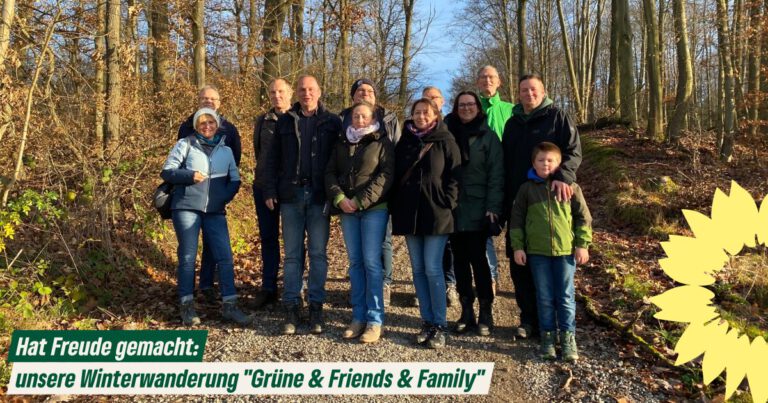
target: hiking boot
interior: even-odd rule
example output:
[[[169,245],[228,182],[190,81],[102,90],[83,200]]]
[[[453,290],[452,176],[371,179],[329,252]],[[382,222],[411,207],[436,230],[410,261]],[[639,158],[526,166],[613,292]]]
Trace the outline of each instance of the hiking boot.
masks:
[[[208,288],[200,290],[202,295],[203,295],[204,302],[209,305],[214,305],[218,304],[220,298],[217,291],[213,288]]]
[[[353,321],[350,325],[344,332],[342,335],[342,339],[351,339],[358,338],[363,332],[366,328],[366,324],[364,323]]]
[[[451,284],[449,285],[448,285],[446,290],[447,306],[448,307],[458,306],[459,304],[459,299],[460,301],[459,295],[456,289],[456,285],[455,284]]]
[[[468,297],[461,297],[461,304],[462,310],[460,318],[457,322],[454,329],[455,333],[459,334],[463,334],[477,327],[477,325],[473,307],[474,303],[474,298]]]
[[[552,360],[556,359],[555,340],[556,336],[556,332],[552,331],[546,331],[541,333],[539,353],[540,358],[544,360]]]
[[[391,302],[391,285],[389,284],[384,284],[383,291],[383,305],[386,307],[390,306]]]
[[[189,301],[182,302],[180,305],[180,315],[182,319],[183,324],[187,326],[191,326],[200,325],[201,321],[195,310],[194,305],[194,301],[190,299]]]
[[[533,336],[533,327],[528,324],[522,323],[520,326],[515,329],[515,336],[518,338],[522,339],[526,339]]]
[[[427,342],[428,346],[433,349],[440,349],[446,346],[447,329],[443,327],[439,326],[435,326],[430,333],[430,337]]]
[[[365,328],[365,332],[360,337],[360,343],[372,343],[376,342],[380,339],[382,332],[382,326],[375,324],[370,324]]]
[[[421,329],[419,334],[417,334],[416,339],[416,343],[419,344],[423,344],[429,339],[430,333],[433,327],[431,323],[426,322],[422,322]]]
[[[254,309],[258,309],[262,308],[267,305],[276,302],[278,298],[276,291],[264,290],[259,290],[255,295],[253,300],[252,305]]]
[[[224,300],[222,310],[222,317],[226,320],[234,322],[242,326],[246,326],[252,323],[254,319],[252,315],[247,315],[240,310],[237,306],[236,299],[233,300],[225,301]]]
[[[285,311],[285,318],[283,323],[282,334],[285,335],[294,335],[299,322],[299,305],[287,305],[284,307]]]
[[[313,334],[319,334],[323,332],[323,327],[324,323],[323,318],[323,308],[322,303],[310,302],[309,311],[310,332]]]
[[[487,300],[481,299],[479,302],[480,308],[479,312],[478,327],[478,334],[481,336],[489,336],[490,332],[493,327],[493,314],[492,312],[493,300]]]
[[[575,337],[575,333],[571,331],[566,331],[561,333],[560,341],[561,345],[561,352],[563,360],[570,362],[574,362],[579,359]]]

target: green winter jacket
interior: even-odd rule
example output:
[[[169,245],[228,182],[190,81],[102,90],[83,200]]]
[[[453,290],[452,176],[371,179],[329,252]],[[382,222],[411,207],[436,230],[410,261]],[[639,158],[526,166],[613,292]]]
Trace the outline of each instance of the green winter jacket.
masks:
[[[574,192],[570,202],[557,202],[555,198],[556,193],[551,190],[551,180],[542,180],[538,178],[526,181],[520,188],[513,205],[510,217],[509,232],[511,245],[513,250],[525,250],[527,254],[531,254],[547,256],[563,256],[572,255],[574,247],[587,248],[592,241],[591,216],[585,201],[580,187],[575,183],[571,184]]]
[[[514,104],[508,102],[502,101],[498,92],[495,95],[489,98],[479,95],[483,112],[487,115],[487,124],[497,135],[500,140],[501,140],[507,120],[512,116]]]

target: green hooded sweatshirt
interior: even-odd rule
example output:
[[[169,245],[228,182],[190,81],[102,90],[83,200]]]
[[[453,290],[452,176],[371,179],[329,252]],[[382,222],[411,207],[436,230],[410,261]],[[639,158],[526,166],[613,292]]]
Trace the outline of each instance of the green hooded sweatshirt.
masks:
[[[479,95],[483,112],[487,115],[487,124],[498,136],[501,139],[507,120],[512,116],[514,104],[507,102],[501,100],[498,91],[496,94],[489,98]]]

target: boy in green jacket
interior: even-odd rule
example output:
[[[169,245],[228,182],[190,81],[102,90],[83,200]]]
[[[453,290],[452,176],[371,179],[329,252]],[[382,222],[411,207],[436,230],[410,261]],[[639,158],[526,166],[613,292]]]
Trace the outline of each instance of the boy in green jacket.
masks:
[[[584,264],[589,260],[588,247],[592,239],[591,216],[579,185],[572,183],[573,196],[569,202],[558,201],[556,192],[551,190],[551,175],[558,170],[562,157],[560,149],[553,143],[543,142],[534,147],[532,158],[533,166],[528,174],[528,180],[520,187],[512,208],[509,228],[515,263],[525,265],[527,260],[530,265],[536,289],[539,323],[541,336],[540,355],[544,360],[556,359],[555,343],[556,333],[560,329],[560,337],[562,358],[567,361],[576,361],[578,357],[575,335],[575,305],[574,276],[576,264]]]

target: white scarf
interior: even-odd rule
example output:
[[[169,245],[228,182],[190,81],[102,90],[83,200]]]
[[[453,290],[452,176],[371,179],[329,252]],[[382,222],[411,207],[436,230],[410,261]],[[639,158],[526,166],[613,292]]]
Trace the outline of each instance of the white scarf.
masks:
[[[378,120],[373,124],[363,128],[357,129],[351,125],[347,128],[346,135],[347,138],[350,143],[354,144],[358,143],[361,139],[367,135],[375,132],[379,130],[380,126]]]

